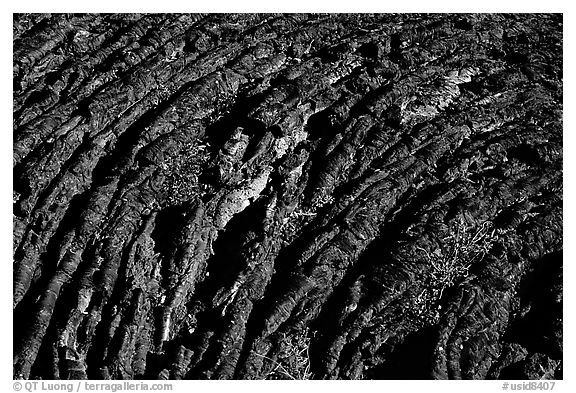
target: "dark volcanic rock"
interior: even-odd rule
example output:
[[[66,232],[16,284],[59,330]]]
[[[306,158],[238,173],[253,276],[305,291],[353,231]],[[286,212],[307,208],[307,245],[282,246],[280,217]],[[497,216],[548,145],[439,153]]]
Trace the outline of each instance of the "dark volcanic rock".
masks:
[[[13,146],[14,200],[14,376],[18,378],[67,379],[204,378],[215,379],[306,378],[329,379],[395,379],[562,378],[562,15],[415,15],[333,15],[16,14],[13,25],[14,142]]]

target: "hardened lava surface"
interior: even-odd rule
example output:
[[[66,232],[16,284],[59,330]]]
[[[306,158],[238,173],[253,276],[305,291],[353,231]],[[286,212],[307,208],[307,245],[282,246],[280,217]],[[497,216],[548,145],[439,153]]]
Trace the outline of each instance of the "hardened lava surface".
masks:
[[[13,27],[13,254],[14,378],[45,379],[562,379],[562,62],[562,15],[546,14],[326,14],[205,14],[14,14]]]

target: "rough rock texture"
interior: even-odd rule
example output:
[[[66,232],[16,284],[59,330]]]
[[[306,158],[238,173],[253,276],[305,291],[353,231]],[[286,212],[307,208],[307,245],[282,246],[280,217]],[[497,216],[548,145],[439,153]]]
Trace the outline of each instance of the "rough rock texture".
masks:
[[[177,15],[15,14],[13,30],[14,129],[13,134],[14,376],[18,378],[207,379],[312,378],[323,379],[409,379],[562,378],[562,15]]]

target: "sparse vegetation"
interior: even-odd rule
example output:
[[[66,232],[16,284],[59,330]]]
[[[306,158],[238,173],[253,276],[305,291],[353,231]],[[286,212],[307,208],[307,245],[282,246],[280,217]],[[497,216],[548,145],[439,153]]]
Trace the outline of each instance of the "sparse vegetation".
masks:
[[[325,193],[326,192],[322,192],[316,196],[313,200],[312,205],[310,210],[315,213],[326,205],[334,203],[335,199],[334,199],[333,195]]]
[[[276,360],[263,355],[259,355],[272,363],[270,370],[266,374],[264,379],[273,380],[307,380],[312,378],[312,374],[310,368],[310,358],[309,354],[310,338],[307,330],[288,336],[284,334],[279,343],[280,349]]]
[[[455,228],[449,231],[445,237],[441,239],[440,247],[431,252],[423,248],[418,248],[422,253],[426,264],[430,265],[430,270],[424,281],[424,290],[414,299],[416,315],[427,324],[436,322],[441,308],[440,301],[445,290],[455,285],[468,276],[470,267],[482,259],[489,251],[495,239],[495,233],[490,222],[485,222],[476,228],[471,226],[461,219],[455,224]]]
[[[492,245],[494,238],[494,233],[489,222],[485,222],[477,228],[470,227],[462,219],[458,221],[455,229],[450,232],[448,236],[442,239],[445,243],[438,249],[431,253],[427,253],[427,258],[430,263],[432,269],[430,278],[432,286],[439,291],[439,297],[441,297],[444,289],[454,285],[458,280],[467,276],[469,268],[475,263],[482,259],[489,251]]]

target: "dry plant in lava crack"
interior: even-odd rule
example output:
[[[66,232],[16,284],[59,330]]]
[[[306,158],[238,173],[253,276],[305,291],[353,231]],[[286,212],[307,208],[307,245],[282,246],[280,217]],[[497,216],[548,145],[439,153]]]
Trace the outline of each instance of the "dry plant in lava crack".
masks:
[[[425,279],[423,285],[424,289],[415,299],[417,315],[427,323],[435,323],[439,315],[438,311],[442,307],[439,303],[445,290],[456,285],[468,276],[470,267],[483,259],[490,250],[496,238],[495,232],[491,223],[487,221],[477,226],[472,226],[466,223],[462,218],[456,222],[454,229],[448,235],[441,239],[440,247],[431,252],[421,247],[416,248],[423,253],[424,261],[430,268],[429,273]]]
[[[264,355],[256,354],[265,359],[271,363],[271,369],[264,375],[264,379],[271,380],[307,380],[312,379],[312,373],[310,367],[310,358],[309,354],[310,342],[310,338],[307,330],[289,336],[284,335],[279,342],[281,350],[280,350],[276,360]]]

